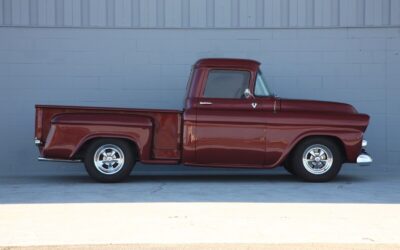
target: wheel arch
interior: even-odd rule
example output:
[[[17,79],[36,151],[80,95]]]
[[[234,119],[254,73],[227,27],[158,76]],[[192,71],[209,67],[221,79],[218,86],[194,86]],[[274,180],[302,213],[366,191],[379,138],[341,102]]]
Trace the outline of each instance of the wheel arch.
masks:
[[[290,149],[283,162],[284,162],[290,159],[293,153],[300,144],[307,140],[309,140],[315,138],[324,138],[330,140],[338,146],[343,157],[343,161],[347,161],[348,157],[346,150],[346,147],[343,141],[338,137],[333,135],[321,134],[319,135],[307,135],[297,140],[293,147]]]
[[[94,136],[91,136],[85,139],[77,146],[76,150],[72,153],[71,158],[80,159],[84,159],[84,158],[86,154],[87,150],[92,143],[98,140],[105,139],[112,139],[121,140],[127,142],[130,146],[131,148],[135,150],[137,159],[140,160],[141,158],[141,152],[139,147],[136,141],[132,138],[125,136],[105,135],[98,135]]]

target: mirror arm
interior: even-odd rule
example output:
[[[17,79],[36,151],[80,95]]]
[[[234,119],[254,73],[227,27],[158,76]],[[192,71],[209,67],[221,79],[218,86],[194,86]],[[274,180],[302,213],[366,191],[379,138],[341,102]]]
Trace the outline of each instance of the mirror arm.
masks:
[[[246,88],[244,92],[244,97],[245,95],[246,99],[249,99],[251,96],[252,99],[256,99],[255,98],[254,96],[248,88]]]

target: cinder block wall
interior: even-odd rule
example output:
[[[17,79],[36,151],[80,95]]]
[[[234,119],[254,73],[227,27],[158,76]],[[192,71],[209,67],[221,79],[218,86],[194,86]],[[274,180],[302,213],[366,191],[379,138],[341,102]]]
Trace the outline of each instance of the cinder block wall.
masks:
[[[230,57],[251,58],[261,61],[265,76],[276,93],[282,97],[317,99],[348,102],[356,106],[359,111],[370,114],[372,118],[366,136],[369,141],[369,150],[375,158],[375,165],[400,163],[400,55],[400,0],[226,0],[0,0],[0,123],[1,139],[0,150],[1,156],[0,175],[60,173],[75,171],[67,164],[41,163],[36,162],[37,150],[33,144],[34,104],[56,104],[161,108],[181,108],[188,74],[192,63],[201,57]]]
[[[0,151],[4,156],[0,170],[0,174],[14,174],[47,173],[71,170],[64,164],[36,163],[37,150],[33,144],[34,104],[58,104],[181,109],[187,79],[192,63],[201,57],[228,57],[251,58],[262,62],[262,69],[273,90],[281,97],[317,99],[347,102],[353,104],[359,111],[372,115],[371,124],[366,135],[369,142],[369,150],[376,160],[375,165],[400,163],[400,134],[398,130],[400,123],[400,28],[298,29],[200,30],[94,29],[20,28],[2,27],[0,33],[0,105],[2,140]]]

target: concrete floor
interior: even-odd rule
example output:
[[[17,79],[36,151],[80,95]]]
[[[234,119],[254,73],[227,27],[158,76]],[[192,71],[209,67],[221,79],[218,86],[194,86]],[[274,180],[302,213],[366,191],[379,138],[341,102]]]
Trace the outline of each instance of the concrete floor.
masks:
[[[400,166],[375,166],[363,168],[352,166],[345,166],[337,179],[329,183],[303,183],[280,169],[254,172],[244,171],[216,170],[204,172],[200,169],[190,172],[152,172],[136,171],[125,183],[109,184],[94,183],[82,171],[44,176],[0,176],[0,246],[86,245],[97,244],[145,244],[149,243],[162,244],[235,244],[242,243],[245,248],[249,244],[303,244],[311,244],[317,249],[318,244],[369,244],[377,249],[387,249],[400,248],[400,234],[398,229],[400,224]]]

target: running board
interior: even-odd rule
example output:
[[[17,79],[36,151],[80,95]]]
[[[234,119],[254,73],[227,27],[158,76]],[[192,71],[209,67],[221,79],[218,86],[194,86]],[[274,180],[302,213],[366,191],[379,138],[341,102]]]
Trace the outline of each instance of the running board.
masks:
[[[44,161],[59,162],[77,163],[79,163],[83,161],[79,159],[71,159],[73,160],[65,159],[56,159],[50,158],[38,157],[39,162],[40,161]]]
[[[174,165],[179,164],[179,160],[171,160],[169,159],[165,160],[159,159],[155,160],[153,159],[151,160],[141,160],[140,162],[144,164],[159,164]]]

